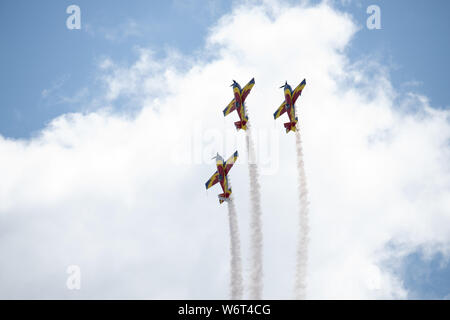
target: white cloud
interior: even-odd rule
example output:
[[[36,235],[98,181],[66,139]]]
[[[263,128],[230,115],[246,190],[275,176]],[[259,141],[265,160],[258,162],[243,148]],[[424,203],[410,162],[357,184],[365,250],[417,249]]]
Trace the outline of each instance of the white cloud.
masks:
[[[216,151],[229,153],[237,147],[242,155],[231,172],[243,243],[244,257],[248,257],[248,178],[242,145],[242,132],[235,133],[231,118],[222,119],[222,110],[231,98],[230,82],[232,78],[242,83],[254,76],[257,82],[248,100],[250,118],[257,133],[270,132],[270,160],[278,163],[261,178],[264,218],[265,298],[291,298],[293,293],[297,215],[297,196],[294,136],[284,134],[280,119],[274,128],[272,114],[282,101],[282,91],[277,87],[287,79],[293,86],[306,77],[307,85],[299,102],[300,116],[311,205],[311,236],[308,297],[313,298],[400,298],[408,296],[400,280],[379,265],[393,251],[385,246],[393,242],[402,244],[400,255],[419,246],[444,252],[450,242],[449,112],[432,109],[426,98],[413,94],[401,98],[391,86],[386,68],[374,61],[350,62],[344,52],[357,29],[351,18],[327,5],[290,7],[277,3],[258,5],[246,3],[221,19],[211,30],[200,59],[170,56],[164,61],[157,61],[148,50],[142,49],[136,62],[129,67],[119,66],[109,60],[100,71],[107,88],[103,98],[106,104],[119,103],[121,98],[135,100],[143,109],[135,116],[112,114],[105,110],[87,114],[70,114],[57,118],[33,140],[0,139],[0,219],[2,263],[0,267],[0,297],[8,298],[227,298],[229,257],[226,208],[218,205],[215,189],[206,197],[203,184],[214,170],[213,161],[205,162]],[[82,275],[82,289],[75,292],[65,289],[68,265],[80,265]],[[186,71],[177,67],[184,58],[189,67]]]

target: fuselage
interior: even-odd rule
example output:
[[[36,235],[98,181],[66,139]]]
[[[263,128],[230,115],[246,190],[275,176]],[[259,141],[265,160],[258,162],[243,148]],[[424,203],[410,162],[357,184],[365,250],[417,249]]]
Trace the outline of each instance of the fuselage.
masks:
[[[226,174],[225,176],[224,167],[224,160],[222,157],[218,156],[216,161],[217,171],[219,175],[218,179],[224,193],[226,194],[230,191],[228,187],[228,180]]]
[[[241,122],[245,125],[248,119],[245,112],[244,102],[242,98],[242,89],[239,84],[235,81],[234,81],[232,86],[235,100],[235,105],[236,111],[237,111]]]
[[[285,109],[291,122],[293,122],[296,120],[295,115],[295,107],[293,103],[292,96],[292,89],[290,85],[286,83],[284,87],[285,103],[286,101],[285,108]]]

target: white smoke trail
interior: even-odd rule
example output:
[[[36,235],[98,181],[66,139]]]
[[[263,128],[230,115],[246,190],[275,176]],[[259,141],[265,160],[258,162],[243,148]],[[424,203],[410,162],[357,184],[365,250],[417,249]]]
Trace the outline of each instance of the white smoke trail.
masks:
[[[238,300],[242,299],[243,295],[243,287],[242,266],[242,262],[240,248],[240,238],[238,226],[236,210],[234,200],[230,199],[228,202],[228,214],[229,218],[230,238],[231,267],[231,289],[231,300]]]
[[[306,282],[308,259],[308,244],[309,240],[308,236],[309,232],[308,219],[308,193],[307,184],[304,166],[302,144],[300,132],[297,129],[296,134],[297,166],[298,168],[298,187],[300,208],[299,215],[299,234],[297,252],[296,278],[295,287],[296,299],[306,299]]]
[[[258,168],[255,159],[255,155],[254,144],[252,138],[250,125],[247,122],[246,143],[248,158],[248,165],[250,180],[251,217],[250,223],[251,227],[251,280],[249,285],[250,287],[250,299],[261,299],[262,295],[263,285],[262,281],[263,277],[263,242],[261,212],[260,193],[260,189]]]

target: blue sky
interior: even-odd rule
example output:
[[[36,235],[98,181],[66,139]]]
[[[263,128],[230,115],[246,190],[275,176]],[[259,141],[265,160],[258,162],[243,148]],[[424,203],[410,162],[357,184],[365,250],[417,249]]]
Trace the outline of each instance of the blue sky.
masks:
[[[80,106],[75,103],[59,102],[54,99],[43,99],[42,91],[56,86],[56,93],[69,97],[73,96],[95,77],[92,69],[101,57],[106,56],[128,62],[134,58],[133,46],[150,46],[159,54],[164,54],[164,50],[171,47],[189,55],[201,46],[211,24],[222,14],[230,10],[230,1],[215,1],[205,5],[203,1],[164,1],[160,2],[134,1],[124,6],[123,1],[78,1],[82,16],[82,30],[68,30],[65,26],[67,15],[65,9],[74,1],[45,1],[33,2],[21,1],[3,1],[0,5],[0,35],[6,49],[0,52],[1,74],[0,78],[2,89],[0,93],[2,104],[0,122],[0,134],[9,137],[28,137],[38,130],[43,128],[48,121],[62,113],[79,110]],[[447,76],[450,72],[450,67],[446,60],[450,53],[450,45],[445,35],[450,29],[450,21],[446,13],[450,10],[449,1],[413,1],[399,0],[395,1],[355,1],[344,4],[337,1],[337,7],[351,14],[362,28],[357,34],[350,49],[350,57],[356,59],[370,55],[381,58],[393,67],[392,80],[398,89],[407,90],[406,86],[414,85],[416,90],[429,97],[433,106],[443,108],[449,107],[450,93],[447,89]],[[367,5],[377,3],[381,9],[382,30],[368,30],[365,26]],[[106,39],[105,34],[109,31],[119,34],[131,21],[139,26],[139,30],[128,36],[118,35],[116,40]]]
[[[422,251],[420,250],[410,254],[403,258],[399,267],[397,270],[402,277],[405,287],[409,292],[409,299],[444,299],[449,300],[448,288],[450,287],[450,270],[447,259],[440,253],[435,254],[430,257],[426,257]]]
[[[56,87],[57,93],[66,96],[73,96],[88,83],[92,83],[94,67],[102,57],[107,56],[120,61],[129,62],[136,57],[133,46],[151,47],[157,54],[162,55],[167,48],[173,47],[184,53],[191,53],[201,45],[211,23],[229,7],[228,1],[213,6],[203,6],[200,1],[192,1],[192,5],[184,1],[165,2],[135,1],[124,6],[123,1],[115,1],[79,1],[75,3],[81,7],[82,23],[82,30],[67,30],[66,25],[66,8],[74,1],[41,1],[37,2],[21,1],[3,1],[0,5],[0,34],[6,50],[2,50],[0,55],[2,73],[0,77],[2,89],[0,95],[2,102],[0,126],[0,134],[9,137],[27,137],[37,130],[42,129],[49,120],[62,113],[79,110],[80,106],[73,103],[57,103],[42,99],[42,90]],[[137,31],[128,36],[121,35],[130,23],[135,23],[139,26]],[[105,36],[110,32],[118,39]]]
[[[150,47],[162,56],[167,48],[174,48],[186,54],[192,53],[203,44],[204,38],[213,22],[231,7],[230,1],[218,1],[206,2],[197,0],[153,2],[139,0],[128,3],[125,9],[122,1],[77,1],[82,13],[82,30],[68,30],[65,26],[67,15],[65,9],[74,1],[46,1],[32,2],[20,0],[16,1],[3,1],[0,5],[0,34],[5,49],[0,52],[1,69],[0,82],[2,89],[0,93],[2,104],[0,122],[0,133],[7,137],[28,137],[38,130],[43,128],[48,121],[62,113],[80,110],[80,105],[73,102],[64,102],[54,98],[43,99],[42,90],[56,88],[54,93],[71,98],[95,78],[93,68],[100,58],[107,56],[120,61],[128,62],[135,58],[134,46]],[[430,2],[398,0],[394,1],[366,1],[336,2],[336,6],[351,14],[362,28],[356,35],[349,50],[349,56],[356,59],[372,55],[385,61],[392,67],[391,80],[398,90],[407,90],[411,87],[429,97],[434,107],[447,108],[450,103],[450,92],[447,88],[447,79],[450,69],[447,59],[450,54],[450,46],[445,35],[450,29],[450,21],[447,15],[450,9],[450,2],[443,0]],[[378,4],[381,9],[382,30],[369,30],[364,26],[368,16],[365,10],[369,4]],[[139,27],[128,36],[121,35],[130,23],[135,23]],[[117,39],[105,36],[109,32],[115,34]]]
[[[151,47],[159,57],[163,57],[169,48],[174,48],[186,55],[194,55],[203,45],[210,28],[220,17],[231,9],[231,1],[218,1],[206,2],[197,0],[187,1],[152,1],[138,0],[130,2],[118,1],[29,1],[20,0],[0,2],[0,36],[2,43],[0,54],[0,104],[0,135],[10,138],[27,138],[33,136],[55,117],[68,112],[85,111],[95,107],[84,104],[97,88],[96,72],[99,61],[105,57],[127,64],[136,60],[136,47]],[[348,49],[348,56],[354,61],[373,56],[390,66],[392,83],[399,92],[406,92],[412,89],[428,97],[433,108],[450,109],[450,92],[448,88],[450,45],[448,41],[450,2],[445,0],[426,1],[422,0],[409,1],[403,0],[390,1],[363,0],[359,1],[336,1],[334,6],[351,15],[361,28]],[[410,298],[446,298],[449,292],[450,267],[442,256],[436,255],[431,259],[424,259],[419,251],[404,258],[396,271],[404,281],[404,285],[411,293]],[[366,9],[369,4],[378,4],[381,9],[382,30],[369,30],[365,27],[367,16]],[[65,25],[68,15],[65,11],[69,4],[78,4],[81,9],[82,30],[68,30]]]

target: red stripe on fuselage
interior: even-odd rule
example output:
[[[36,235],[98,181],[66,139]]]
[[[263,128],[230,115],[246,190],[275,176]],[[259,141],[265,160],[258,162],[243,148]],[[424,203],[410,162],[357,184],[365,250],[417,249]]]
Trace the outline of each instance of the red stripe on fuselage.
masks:
[[[225,180],[225,176],[224,169],[222,165],[217,165],[217,170],[219,174],[219,181],[222,188],[225,193],[225,186],[224,184]]]
[[[295,120],[295,111],[294,107],[290,105],[288,109],[287,110],[288,115],[291,122],[294,122]]]
[[[292,104],[292,102],[291,95],[286,93],[285,96],[285,100],[287,105],[291,106]]]
[[[244,125],[244,122],[246,122],[245,114],[245,110],[243,105],[241,104],[237,110],[239,115],[240,120]]]
[[[242,103],[241,98],[240,92],[239,94],[237,87],[234,91],[233,89],[234,93],[234,95],[236,103],[239,105],[243,104]]]

